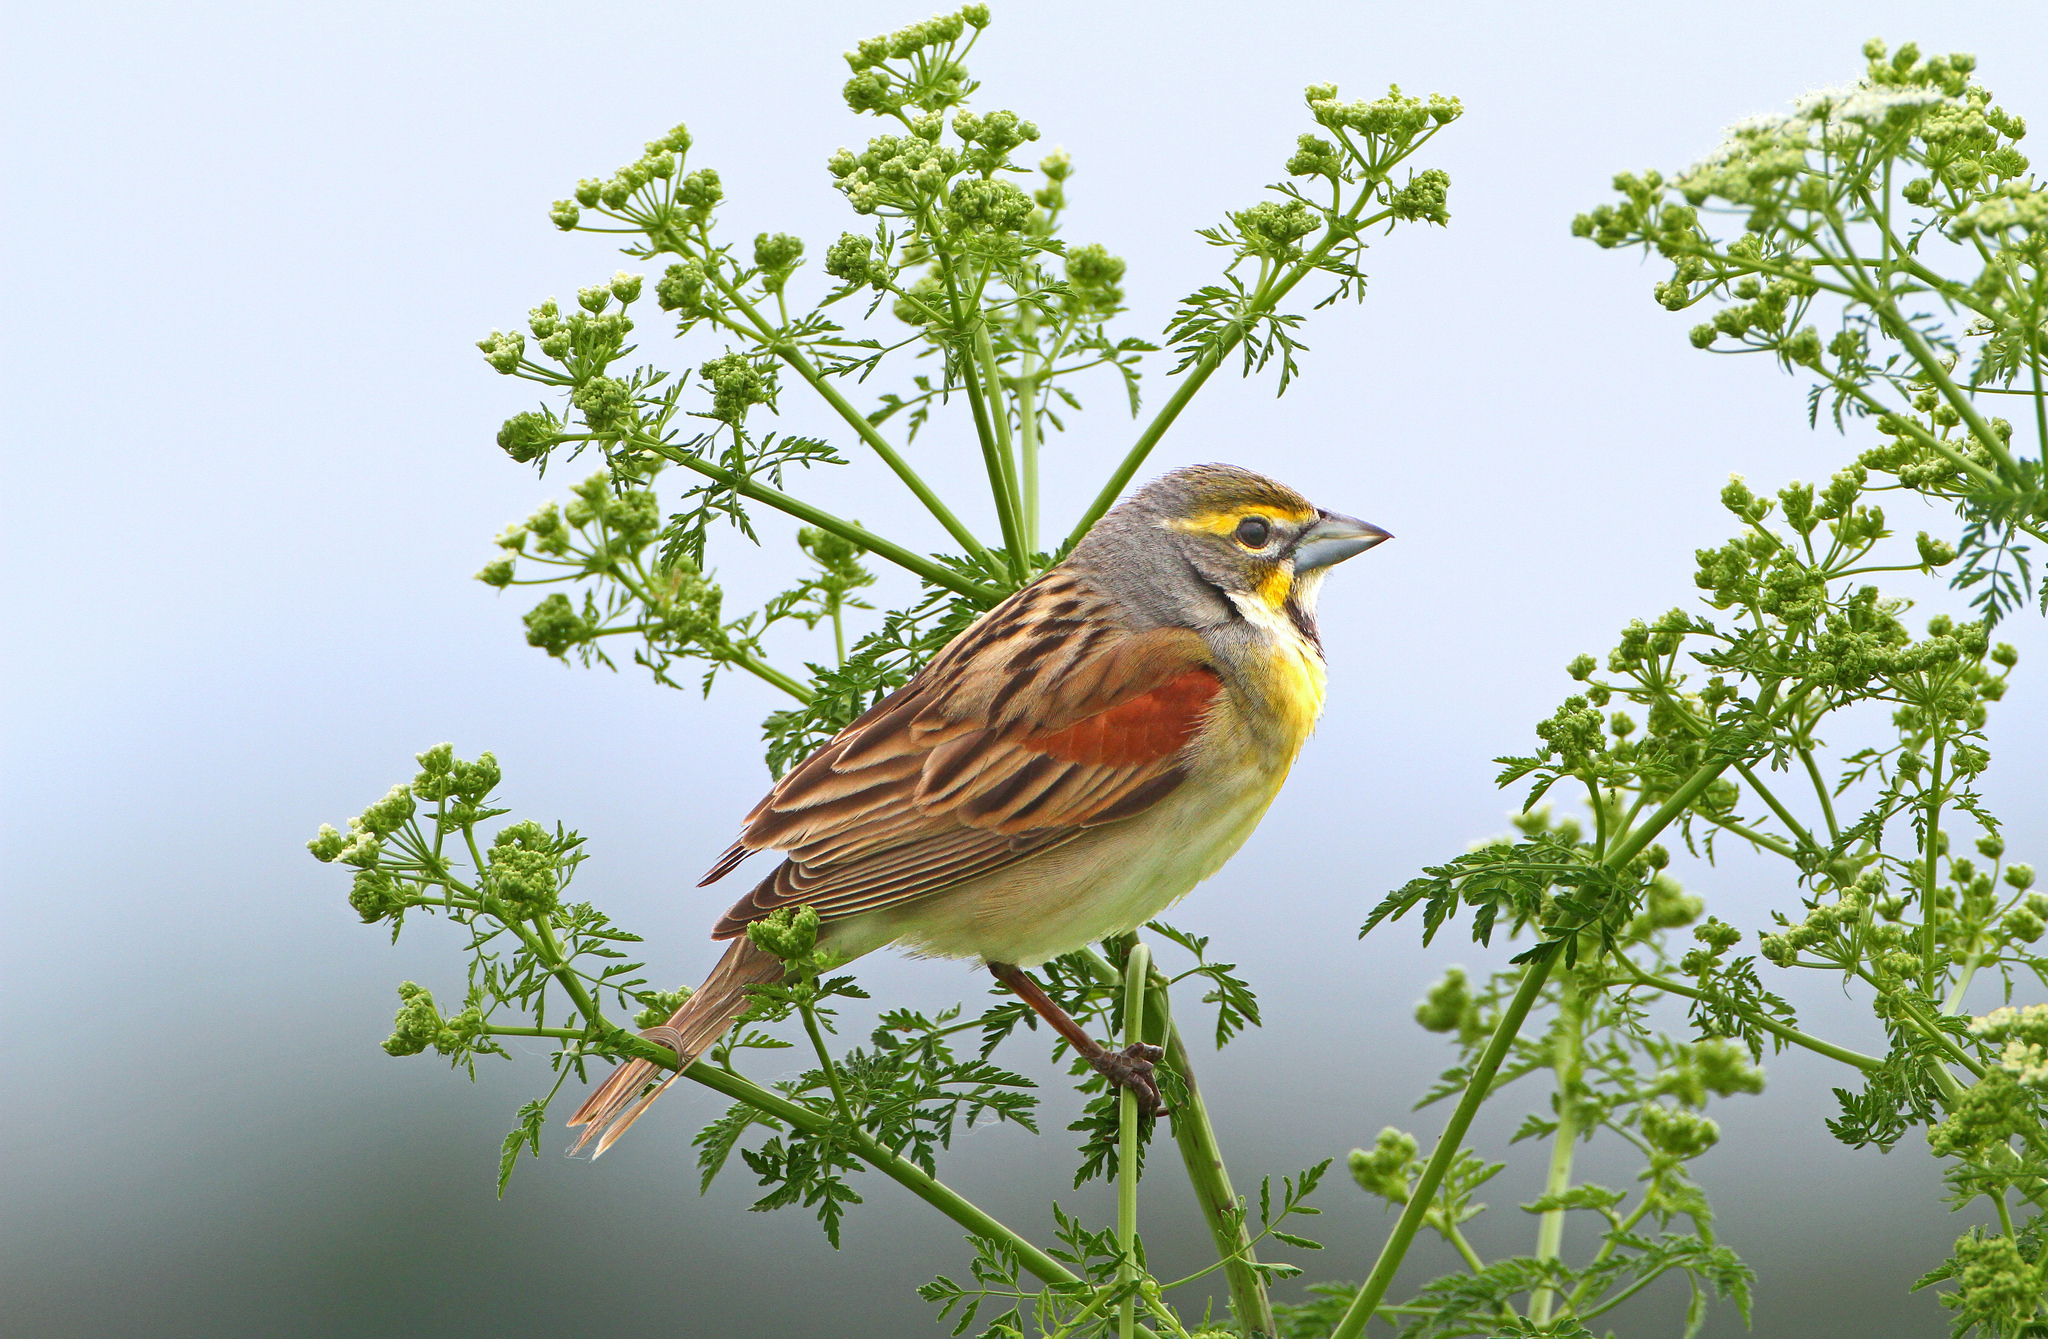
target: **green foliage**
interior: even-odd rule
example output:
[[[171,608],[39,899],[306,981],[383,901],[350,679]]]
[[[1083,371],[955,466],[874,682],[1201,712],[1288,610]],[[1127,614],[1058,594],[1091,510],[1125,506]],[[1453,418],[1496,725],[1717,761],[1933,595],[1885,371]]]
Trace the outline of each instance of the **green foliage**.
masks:
[[[1952,580],[1992,622],[2024,600],[2032,583],[2026,540],[2048,536],[2048,486],[2041,471],[2048,421],[2040,410],[2048,313],[2048,200],[2017,146],[2027,127],[1973,80],[1974,56],[1925,56],[1910,44],[1894,52],[1875,40],[1865,47],[1866,72],[1857,85],[1807,94],[1789,114],[1751,118],[1705,161],[1677,175],[1623,173],[1613,181],[1621,200],[1577,217],[1572,230],[1604,247],[1641,246],[1672,262],[1671,278],[1655,285],[1656,301],[1671,310],[1718,304],[1690,336],[1695,347],[1772,354],[1786,369],[1812,375],[1812,413],[1873,420],[1884,441],[1859,456],[1858,467],[1892,478],[1886,487],[1951,502],[1966,524],[1956,544],[1933,540],[1922,554],[1929,569],[1963,558]],[[2028,419],[2034,454],[2023,454],[2012,423],[1992,411],[2003,401]]]
[[[1515,831],[1430,868],[1376,906],[1361,934],[1419,913],[1423,943],[1466,913],[1475,941],[1524,940],[1507,972],[1444,975],[1414,1011],[1455,1057],[1418,1105],[1451,1108],[1435,1147],[1391,1127],[1346,1160],[1353,1182],[1397,1218],[1370,1276],[1273,1307],[1268,1285],[1301,1272],[1258,1251],[1322,1249],[1300,1230],[1329,1161],[1240,1198],[1230,1184],[1171,1002],[1192,981],[1223,1045],[1261,1021],[1256,995],[1201,935],[1148,926],[1190,961],[1156,968],[1134,934],[1043,964],[1035,978],[1090,1034],[1160,1046],[1167,1124],[1143,1118],[1064,1042],[1082,1136],[1075,1182],[1114,1181],[1120,1218],[1099,1228],[1052,1205],[1052,1243],[1042,1249],[936,1179],[956,1133],[986,1120],[1038,1131],[1040,1092],[995,1056],[1040,1019],[1004,989],[979,1013],[886,1008],[863,1046],[836,1042],[844,1002],[867,999],[802,907],[748,929],[786,968],[686,1077],[732,1101],[695,1139],[703,1187],[739,1158],[765,1188],[755,1209],[807,1208],[837,1246],[871,1171],[897,1181],[964,1229],[973,1252],[967,1283],[942,1275],[920,1291],[961,1334],[1357,1337],[1376,1316],[1410,1339],[1471,1335],[1575,1336],[1660,1279],[1683,1279],[1687,1337],[1719,1298],[1748,1318],[1751,1270],[1719,1239],[1696,1168],[1721,1138],[1708,1104],[1762,1091],[1764,1050],[1799,1047],[1856,1071],[1828,1128],[1855,1148],[1922,1132],[1957,1205],[1989,1214],[1919,1286],[1942,1284],[1957,1336],[2041,1333],[2048,1195],[2048,1003],[1964,1013],[1971,984],[2048,985],[2048,905],[1978,791],[1991,759],[1986,727],[2019,659],[1992,631],[2031,594],[2027,543],[2048,525],[2040,447],[2048,445],[2048,212],[2016,146],[2026,128],[1972,82],[1973,60],[1870,44],[1863,81],[1737,128],[1727,146],[1687,173],[1627,175],[1573,230],[1603,246],[1653,248],[1674,266],[1654,295],[1670,311],[1712,303],[1695,346],[1767,354],[1814,380],[1812,415],[1881,438],[1827,478],[1761,495],[1737,477],[1720,493],[1735,532],[1695,556],[1699,602],[1627,626],[1608,655],[1570,661],[1571,690],[1499,779],[1524,790]],[[1447,178],[1409,160],[1461,110],[1453,98],[1346,101],[1316,84],[1281,185],[1201,235],[1225,252],[1221,276],[1183,300],[1163,330],[1178,379],[1065,540],[1041,547],[1040,454],[1088,374],[1120,388],[1135,419],[1150,342],[1123,333],[1125,260],[1059,235],[1075,167],[1065,151],[1021,162],[1040,127],[1010,110],[976,111],[967,59],[991,17],[973,5],[858,44],[843,98],[887,129],[826,165],[863,229],[832,241],[811,275],[802,238],[763,231],[745,248],[716,232],[724,187],[679,126],[548,212],[557,229],[615,234],[651,276],[622,271],[478,343],[488,367],[540,385],[547,399],[505,421],[500,448],[536,468],[592,450],[604,468],[505,533],[484,584],[557,586],[523,617],[532,646],[607,668],[616,645],[670,687],[682,662],[747,671],[790,699],[765,722],[769,769],[779,774],[916,673],[939,648],[1086,533],[1219,366],[1300,374],[1295,286],[1320,273],[1332,286],[1319,305],[1362,296],[1368,231],[1448,220]],[[397,936],[411,913],[452,922],[468,965],[456,1013],[408,981],[386,1050],[473,1068],[511,1036],[553,1043],[554,1090],[522,1107],[500,1151],[500,1195],[523,1149],[537,1153],[553,1094],[592,1059],[674,1066],[674,1054],[612,1020],[655,1029],[687,996],[650,987],[623,931],[570,893],[584,843],[495,804],[499,764],[439,746],[418,755],[419,772],[307,846],[352,871],[349,907]],[[1549,1150],[1530,1250],[1485,1260],[1464,1234],[1502,1164],[1464,1144],[1477,1109],[1519,1084],[1544,1088],[1513,1137]],[[1140,1177],[1170,1134],[1216,1244],[1216,1263],[1178,1280],[1153,1274],[1135,1225]],[[813,503],[818,475],[872,452],[948,537],[951,552],[922,552]],[[1673,851],[1710,866],[1728,840],[1784,861],[1768,924],[1729,924],[1678,881]],[[999,534],[976,536],[898,449],[947,413],[981,456]],[[756,609],[730,616],[709,562],[714,545],[754,543],[764,507],[797,521],[792,582]],[[1869,1005],[1888,1045],[1874,1057],[1809,1034],[1768,974],[1815,970]],[[692,347],[695,380],[635,361],[635,306],[650,297]],[[1423,1229],[1451,1245],[1465,1266],[1390,1304],[1393,1275]],[[1880,505],[1889,491],[1953,505],[1959,533],[1895,536]],[[842,444],[760,430],[789,393],[819,398]],[[1626,1146],[1641,1168],[1627,1189],[1578,1178],[1581,1145]],[[1974,618],[1908,618],[1918,582],[1939,575],[1971,597]],[[768,1086],[740,1072],[750,1052],[809,1046],[809,1061]],[[861,600],[883,562],[918,578],[918,593],[879,611]],[[1228,1285],[1230,1320],[1184,1319],[1180,1300],[1206,1281]],[[830,624],[833,645],[792,672],[773,659]],[[1585,801],[1583,822],[1545,806],[1557,793]]]

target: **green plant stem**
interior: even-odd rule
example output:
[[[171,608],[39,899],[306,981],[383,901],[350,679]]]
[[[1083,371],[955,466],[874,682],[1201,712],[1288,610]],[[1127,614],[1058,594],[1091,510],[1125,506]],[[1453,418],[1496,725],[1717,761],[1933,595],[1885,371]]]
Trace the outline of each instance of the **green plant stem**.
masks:
[[[1569,1190],[1579,1130],[1577,1100],[1582,1071],[1583,1002],[1574,977],[1569,971],[1562,979],[1560,1003],[1551,1059],[1556,1076],[1557,1123],[1543,1195],[1559,1197]],[[1535,1257],[1539,1263],[1554,1260],[1560,1257],[1566,1210],[1559,1207],[1546,1210],[1540,1218]],[[1539,1326],[1549,1322],[1556,1293],[1551,1288],[1538,1288],[1531,1299],[1530,1318]]]
[[[1009,461],[997,438],[993,419],[1002,407],[990,405],[984,393],[980,375],[975,365],[979,361],[970,350],[961,350],[961,376],[980,445],[992,500],[1003,536],[1013,583],[1021,585],[1027,570]]]
[[[1086,1285],[1084,1280],[1025,1238],[912,1163],[885,1148],[866,1131],[855,1128],[848,1139],[854,1153],[975,1236],[999,1242],[1016,1252],[1021,1267],[1043,1282],[1055,1285]],[[813,1135],[825,1132],[832,1125],[832,1119],[760,1086],[735,1073],[707,1064],[694,1064],[682,1072],[682,1076]],[[673,1051],[629,1034],[620,1042],[620,1050],[669,1070],[676,1068]],[[1139,1326],[1136,1331],[1150,1339],[1158,1339],[1148,1327]]]
[[[1768,788],[1764,786],[1747,765],[1739,762],[1733,765],[1737,771],[1795,837],[1798,842],[1808,853],[1818,856],[1825,856],[1825,851]]]
[[[1416,1183],[1401,1216],[1373,1268],[1329,1339],[1358,1339],[1387,1290],[1434,1201],[1435,1195],[1459,1150],[1465,1134],[1526,1017],[1540,995],[1552,967],[1562,953],[1563,942],[1544,943],[1533,950],[1520,985],[1502,1015],[1430,1159]]]
[[[1027,573],[1032,546],[1027,530],[1023,491],[1019,478],[1008,405],[1004,393],[1004,383],[985,316],[974,331],[975,351],[986,389],[986,406],[995,435],[998,460],[1002,467],[1006,490],[1015,518],[1019,548],[1017,555],[1025,565],[1019,575]]]
[[[1117,1191],[1117,1240],[1122,1259],[1117,1273],[1120,1284],[1134,1285],[1140,1273],[1136,1258],[1137,1200],[1139,1173],[1139,1118],[1136,1093],[1127,1087],[1119,1091],[1119,1157]],[[1124,963],[1124,1017],[1126,1046],[1142,1043],[1147,981],[1151,964],[1149,948],[1142,943],[1132,943]],[[1136,1299],[1133,1293],[1120,1302],[1118,1329],[1120,1339],[1132,1339],[1136,1323]]]
[[[1527,963],[1522,982],[1506,1007],[1401,1216],[1373,1268],[1329,1339],[1358,1339],[1388,1289],[1428,1211],[1442,1181],[1458,1155],[1462,1140],[1522,1025],[1568,940],[1541,942],[1522,956]],[[1643,824],[1619,840],[1599,864],[1610,873],[1619,872],[1697,800],[1698,796],[1736,760],[1724,755],[1702,764]],[[1759,710],[1769,711],[1778,685],[1774,682],[1758,697]]]
[[[1018,437],[1023,534],[1027,551],[1036,553],[1039,541],[1039,446],[1037,418],[1040,387],[1037,375],[1037,356],[1035,343],[1036,309],[1025,303],[1019,315],[1022,332],[1021,374],[1015,388],[1019,410]]]
[[[727,469],[672,444],[650,437],[634,436],[633,443],[718,482],[740,494],[848,539],[867,551],[907,569],[931,583],[963,595],[985,609],[1003,600],[1006,593],[978,583],[954,570],[784,492]]]
[[[1186,1088],[1185,1102],[1171,1115],[1172,1129],[1189,1181],[1214,1243],[1239,1321],[1254,1335],[1270,1335],[1277,1331],[1267,1290],[1256,1268],[1257,1256],[1239,1211],[1240,1205],[1191,1064],[1189,1049],[1170,1011],[1170,994],[1164,986],[1155,986],[1149,1018],[1156,1020],[1147,1029],[1158,1034],[1169,1066],[1180,1076]],[[1116,967],[1091,949],[1083,949],[1081,956],[1096,979],[1113,988],[1122,988],[1123,977]]]
[[[1277,1330],[1264,1284],[1254,1266],[1257,1260],[1245,1226],[1238,1216],[1238,1201],[1194,1073],[1186,1044],[1167,1009],[1169,993],[1163,987],[1154,992],[1154,1007],[1166,1022],[1165,1045],[1167,1063],[1181,1079],[1186,1094],[1172,1117],[1172,1130],[1191,1184],[1210,1232],[1230,1288],[1236,1317],[1251,1335],[1271,1335]]]
[[[1636,983],[1660,991],[1704,1002],[1722,1004],[1740,1017],[1788,1043],[1841,1062],[1865,1072],[1875,1072],[1883,1068],[1883,1061],[1804,1033],[1768,1016],[1728,1001],[1716,999],[1697,989],[1644,972],[1624,956],[1617,959],[1629,970]]]
[[[1297,262],[1258,289],[1228,335],[1188,369],[1184,380],[1145,428],[1067,538],[1065,548],[1071,548],[1107,512],[1188,403],[1243,340],[1245,332],[1273,310],[1300,281],[1315,271],[1340,240],[1340,229],[1326,226],[1320,242]],[[1343,217],[1348,226],[1341,233],[1346,237],[1378,221],[1380,216],[1360,222],[1358,216],[1394,164],[1390,162],[1360,185],[1358,198]],[[1431,136],[1424,135],[1399,157],[1406,158]]]
[[[1940,824],[1942,789],[1940,781],[1947,739],[1937,735],[1934,744],[1934,757],[1929,767],[1924,836],[1925,852],[1922,875],[1921,904],[1923,924],[1922,939],[1922,991],[1931,997],[1937,990],[1935,969],[1938,877],[1937,863],[1940,855]]]
[[[736,650],[731,653],[731,662],[807,705],[814,699],[814,692],[786,673],[769,665],[748,653]],[[838,625],[835,616],[835,630]],[[843,649],[840,657],[843,663]]]
[[[977,560],[988,564],[989,556],[977,537],[953,513],[885,438],[823,375],[794,343],[784,338],[726,278],[722,266],[715,263],[705,268],[730,302],[744,314],[756,329],[747,330],[728,320],[723,323],[743,336],[755,339],[771,353],[785,362],[876,452],[934,518]],[[706,238],[705,250],[712,250]]]

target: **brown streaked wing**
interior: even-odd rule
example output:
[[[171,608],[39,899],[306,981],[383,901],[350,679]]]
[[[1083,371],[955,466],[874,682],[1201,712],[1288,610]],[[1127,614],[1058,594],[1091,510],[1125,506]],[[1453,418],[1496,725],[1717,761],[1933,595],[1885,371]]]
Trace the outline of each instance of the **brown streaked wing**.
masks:
[[[1128,630],[1111,605],[1074,572],[1057,569],[972,625],[915,678],[847,728],[782,780],[749,816],[742,836],[705,878],[713,882],[755,850],[784,849],[790,858],[722,918],[713,935],[724,939],[777,907],[804,903],[828,920],[922,896],[1062,845],[1091,827],[1135,815],[1172,792],[1182,779],[1181,751],[1200,728],[1220,684],[1199,635],[1185,629]]]

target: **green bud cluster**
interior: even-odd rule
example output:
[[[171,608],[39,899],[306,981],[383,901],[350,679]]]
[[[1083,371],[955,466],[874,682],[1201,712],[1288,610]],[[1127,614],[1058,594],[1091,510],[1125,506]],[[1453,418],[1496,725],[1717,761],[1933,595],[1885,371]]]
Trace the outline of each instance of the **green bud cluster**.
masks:
[[[1465,973],[1460,967],[1450,967],[1413,1012],[1417,1023],[1431,1032],[1456,1033],[1461,1043],[1468,1045],[1487,1034],[1489,1028],[1472,996]]]
[[[1746,1048],[1724,1038],[1711,1038],[1677,1048],[1673,1063],[1659,1074],[1651,1087],[1652,1094],[1673,1096],[1681,1105],[1695,1109],[1704,1107],[1709,1094],[1725,1098],[1739,1094],[1761,1094],[1765,1085],[1765,1072],[1751,1062]]]
[[[2002,1045],[1997,1064],[2021,1083],[2036,1088],[2048,1086],[2048,1003],[2016,1009],[2008,1006],[1973,1020],[1969,1026],[1971,1035],[1990,1045]],[[2037,927],[2041,924],[2041,917],[2026,909]]]
[[[2040,1238],[2033,1238],[2031,1259],[2020,1241],[1988,1228],[1974,1227],[1957,1240],[1947,1274],[1957,1285],[1953,1291],[1940,1295],[1941,1305],[1957,1312],[1954,1331],[1959,1334],[1975,1329],[1984,1334],[2024,1334],[2036,1327],[2027,1323],[2035,1317],[2042,1293],[2039,1260]]]
[[[440,1054],[458,1057],[470,1048],[483,1032],[481,1011],[473,1005],[453,1018],[442,1018],[429,991],[408,980],[397,989],[402,1002],[394,1021],[394,1033],[383,1044],[383,1049],[394,1058],[418,1054],[431,1047]]]
[[[524,337],[515,331],[508,334],[493,330],[486,339],[478,341],[477,347],[483,352],[486,362],[495,370],[504,375],[516,372],[524,354]]]
[[[770,234],[765,232],[758,235],[754,243],[753,256],[755,266],[760,273],[763,286],[770,293],[782,292],[789,276],[799,264],[804,250],[803,241],[793,235],[782,233]]]
[[[1127,267],[1122,258],[1112,255],[1100,244],[1089,243],[1069,248],[1064,263],[1068,292],[1065,301],[1068,310],[1095,319],[1105,319],[1121,310],[1124,294],[1119,285]]]
[[[1651,1102],[1640,1107],[1640,1128],[1645,1140],[1658,1152],[1678,1160],[1688,1160],[1698,1157],[1719,1141],[1719,1127],[1713,1120],[1690,1111]],[[1756,1079],[1760,1087],[1761,1074]]]
[[[873,242],[868,238],[847,231],[828,250],[824,265],[827,274],[854,288],[885,283],[889,271],[875,254]]]
[[[758,363],[741,353],[730,352],[700,365],[700,378],[711,388],[713,401],[708,417],[738,427],[743,423],[747,410],[756,405],[773,405],[776,389],[773,363]]]
[[[1280,263],[1290,262],[1301,256],[1299,241],[1320,228],[1322,221],[1302,200],[1264,201],[1230,215],[1246,248],[1251,254]]]
[[[664,1025],[690,996],[693,992],[686,987],[672,991],[653,991],[643,992],[637,997],[644,1007],[635,1015],[635,1025],[642,1030]]]
[[[754,946],[787,962],[802,960],[810,956],[816,946],[820,922],[817,912],[809,905],[781,908],[746,926],[747,937]]]
[[[506,420],[497,435],[497,445],[516,462],[526,463],[541,459],[563,438],[560,422],[545,410],[521,412]]]
[[[1354,132],[1402,144],[1431,127],[1447,124],[1463,114],[1459,99],[1432,94],[1425,100],[1403,94],[1397,85],[1391,85],[1386,95],[1373,101],[1338,102],[1335,84],[1310,85],[1305,91],[1305,100],[1317,123],[1330,130]]]
[[[497,833],[486,855],[487,866],[483,882],[485,891],[501,902],[520,919],[535,919],[552,913],[558,905],[561,844],[537,824],[529,820],[508,825]]]
[[[1418,1145],[1413,1136],[1393,1127],[1386,1127],[1380,1132],[1372,1150],[1353,1149],[1347,1157],[1348,1168],[1355,1182],[1367,1192],[1395,1204],[1405,1204],[1409,1200],[1413,1164],[1417,1161]]]
[[[898,115],[911,106],[932,113],[956,104],[974,88],[959,57],[965,54],[960,40],[970,32],[985,28],[991,19],[987,5],[970,4],[952,14],[942,15],[862,42],[845,57],[855,73],[842,90],[849,109],[881,115]],[[907,69],[898,71],[886,65],[890,60],[910,62]]]
[[[2016,1074],[2001,1066],[1989,1069],[1979,1081],[1966,1091],[1946,1119],[1928,1130],[1929,1148],[1939,1157],[1970,1157],[1980,1154],[1987,1146],[2003,1143],[2019,1130],[2026,1120],[2032,1106]]]

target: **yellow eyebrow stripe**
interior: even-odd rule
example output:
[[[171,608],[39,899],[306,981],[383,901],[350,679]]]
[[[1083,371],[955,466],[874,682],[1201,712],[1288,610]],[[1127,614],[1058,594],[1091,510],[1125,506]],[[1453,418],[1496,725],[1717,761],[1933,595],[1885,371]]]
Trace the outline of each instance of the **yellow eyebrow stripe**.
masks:
[[[1201,513],[1191,517],[1169,519],[1166,524],[1175,529],[1193,533],[1204,533],[1226,536],[1231,534],[1244,518],[1254,516],[1261,517],[1269,521],[1297,524],[1310,520],[1314,513],[1304,509],[1284,509],[1260,505],[1229,510]]]

